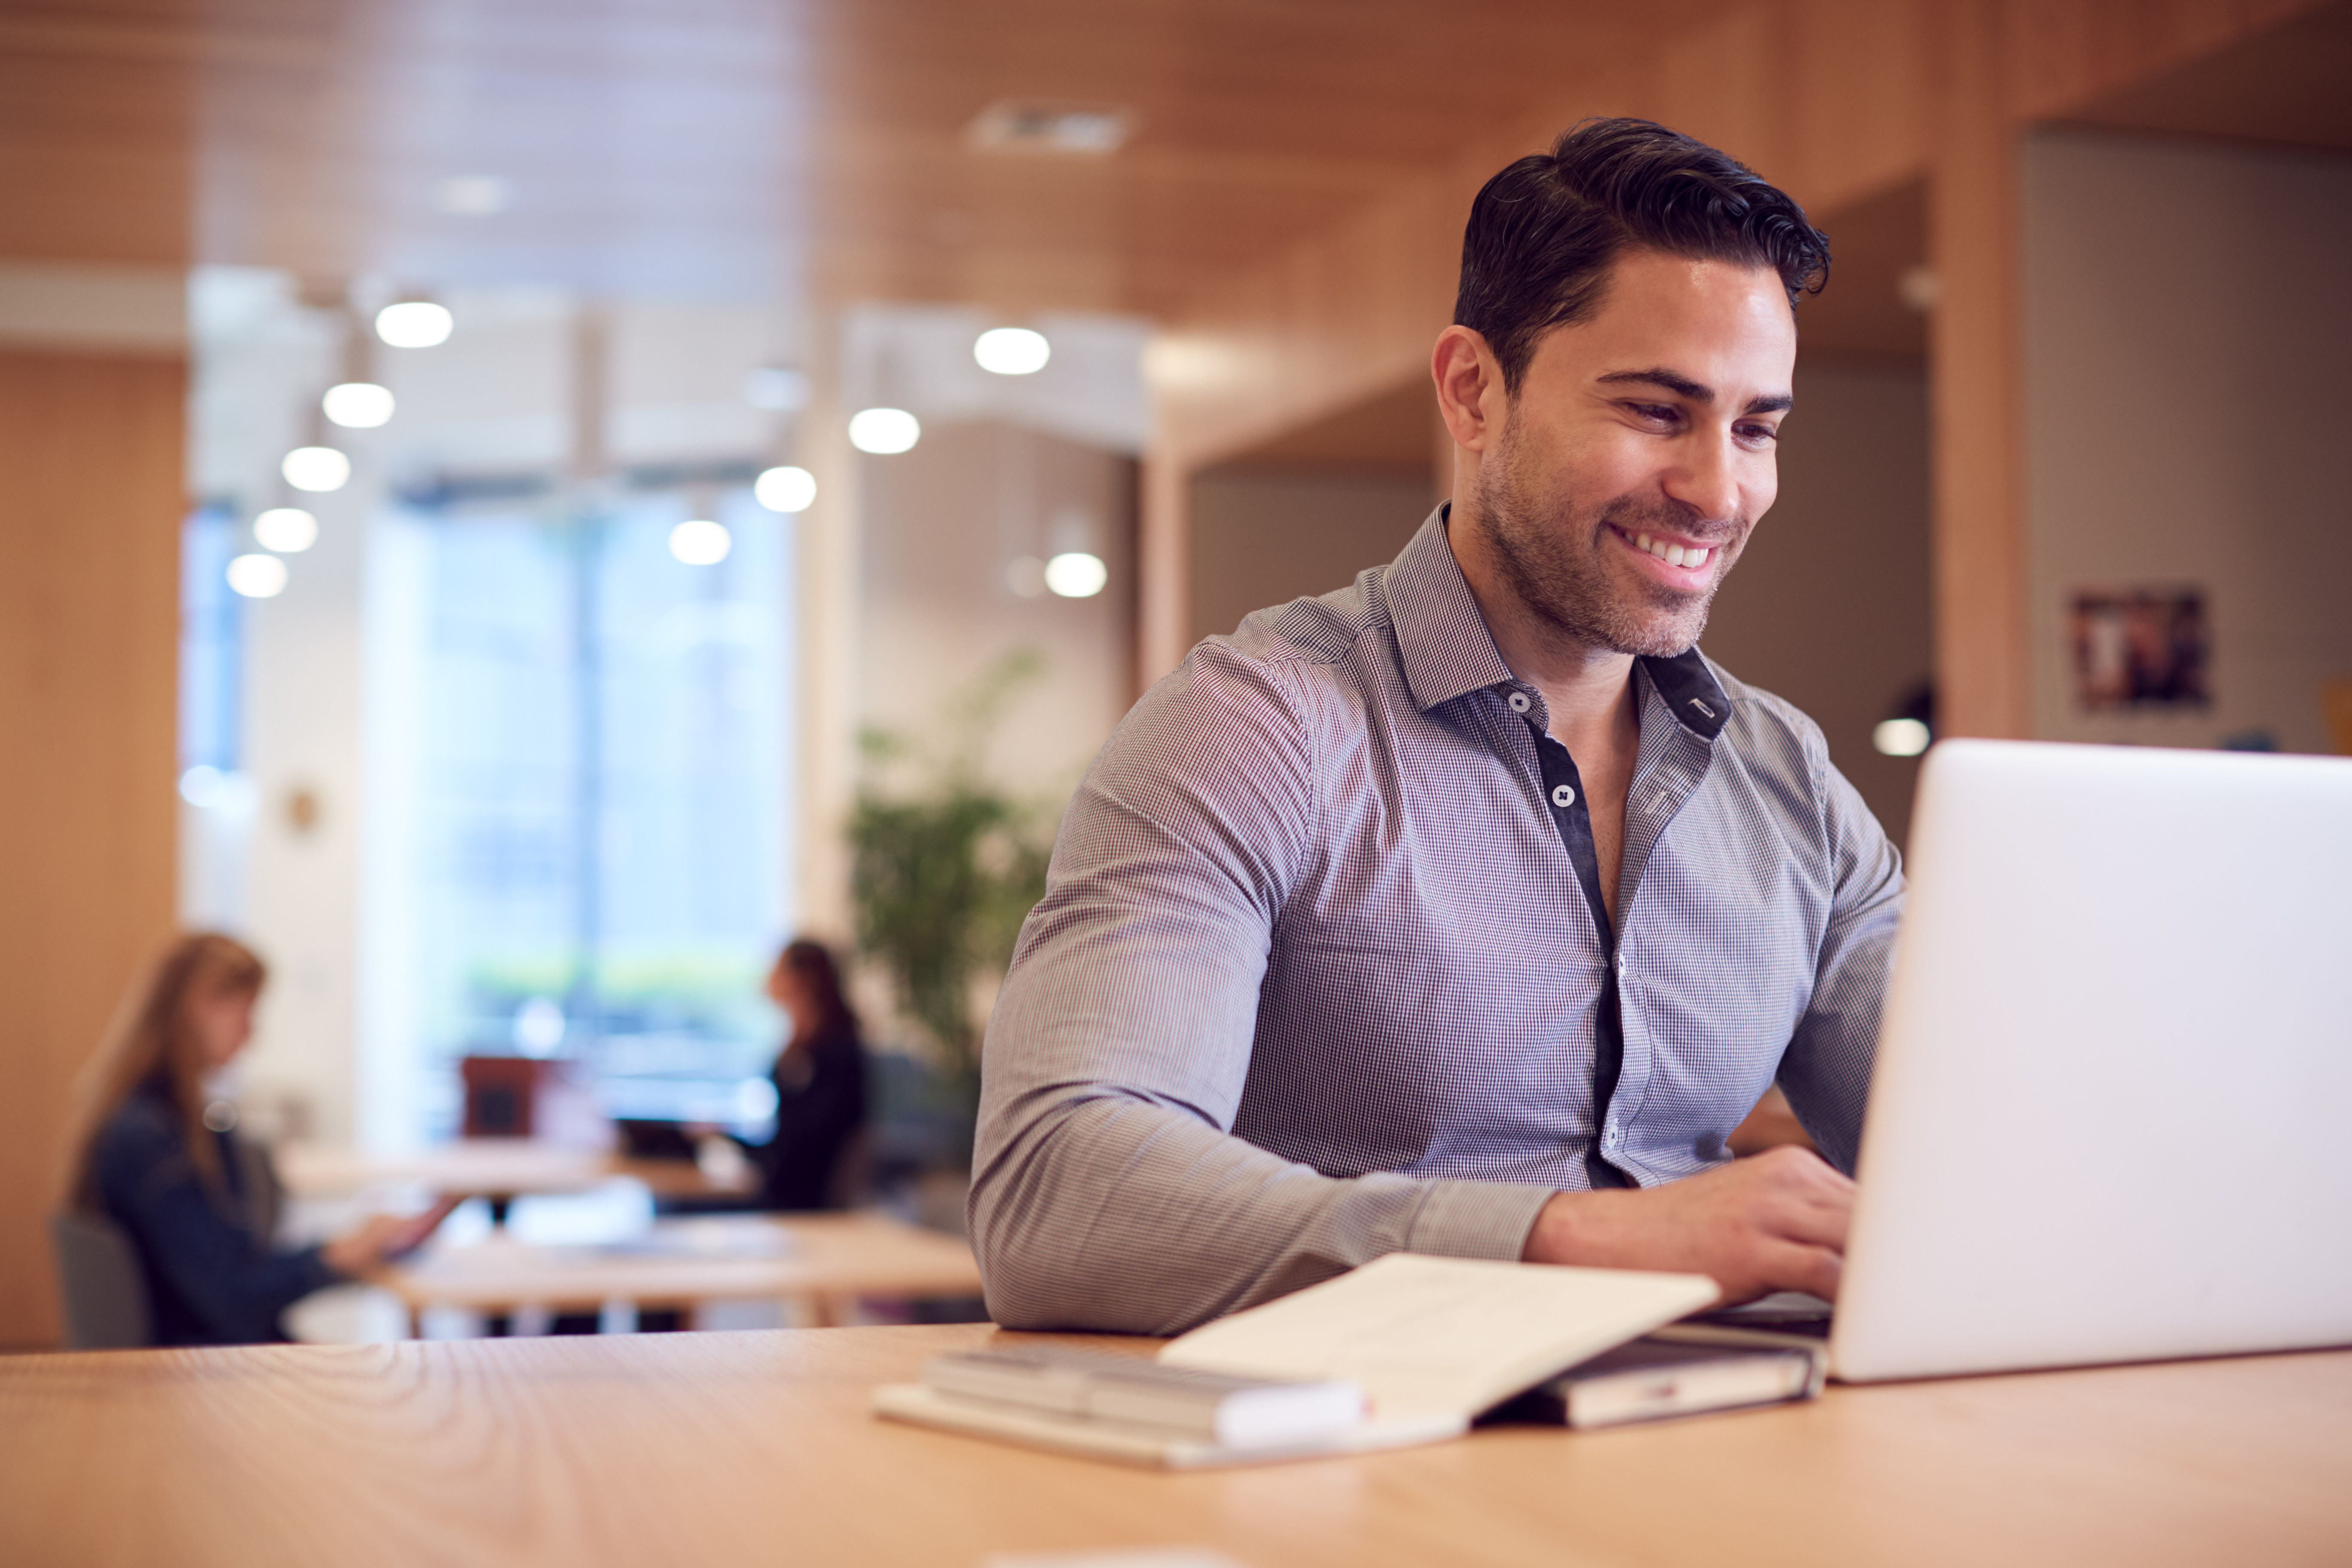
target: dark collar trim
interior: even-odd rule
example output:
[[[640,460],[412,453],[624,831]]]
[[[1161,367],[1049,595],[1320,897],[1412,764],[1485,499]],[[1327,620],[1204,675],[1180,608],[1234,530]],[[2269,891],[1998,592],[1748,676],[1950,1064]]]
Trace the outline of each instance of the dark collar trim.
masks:
[[[1638,660],[1675,717],[1685,729],[1706,740],[1713,741],[1728,721],[1732,705],[1696,646],[1673,658],[1643,658]]]

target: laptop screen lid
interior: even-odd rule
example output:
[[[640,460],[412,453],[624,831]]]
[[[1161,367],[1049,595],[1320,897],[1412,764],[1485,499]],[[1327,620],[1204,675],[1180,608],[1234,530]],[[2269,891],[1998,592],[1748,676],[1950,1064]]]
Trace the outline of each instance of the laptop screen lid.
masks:
[[[1856,1381],[2352,1343],[2352,760],[1956,740],[1928,753],[1913,827],[1912,879],[1865,1123],[1855,1213],[1832,1342],[1835,1374]]]

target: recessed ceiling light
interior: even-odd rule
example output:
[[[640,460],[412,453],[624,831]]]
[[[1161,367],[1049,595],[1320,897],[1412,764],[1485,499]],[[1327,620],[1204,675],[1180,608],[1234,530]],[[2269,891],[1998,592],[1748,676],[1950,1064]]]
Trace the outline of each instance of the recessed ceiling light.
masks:
[[[1010,100],[994,102],[982,110],[967,129],[967,142],[977,150],[1086,156],[1105,156],[1118,150],[1132,134],[1134,118],[1130,110],[1117,106],[1065,104]]]
[[[982,369],[1003,375],[1025,375],[1042,369],[1051,358],[1051,344],[1042,333],[1026,328],[1003,327],[982,332],[974,342],[974,359]]]
[[[879,455],[899,454],[911,449],[919,441],[920,425],[912,414],[897,408],[877,407],[860,411],[850,418],[847,433],[852,445],[861,451]]]
[[[1902,717],[1881,721],[1874,728],[1873,742],[1875,750],[1885,756],[1910,757],[1919,755],[1927,750],[1932,741],[1932,732],[1927,723],[1916,718]]]
[[[351,461],[342,452],[330,447],[311,446],[296,448],[287,454],[281,463],[281,473],[288,483],[296,489],[310,492],[330,492],[340,489],[348,481],[351,472]]]
[[[769,468],[759,476],[754,486],[754,497],[770,510],[784,513],[795,513],[804,510],[813,503],[817,492],[816,479],[806,468],[787,465]]]
[[[1059,596],[1077,598],[1090,597],[1101,592],[1108,580],[1106,563],[1098,557],[1087,552],[1068,552],[1055,555],[1045,565],[1045,585]]]
[[[383,342],[394,347],[415,348],[435,346],[447,340],[454,327],[454,317],[446,308],[433,301],[407,300],[386,306],[375,315],[375,330]]]
[[[394,411],[394,397],[388,389],[371,382],[342,383],[328,389],[321,400],[322,412],[333,424],[349,428],[374,428],[388,423]]]
[[[257,552],[236,556],[226,564],[226,576],[230,588],[242,596],[252,598],[275,597],[284,590],[289,576],[286,563],[276,555]]]
[[[672,529],[668,537],[668,547],[674,558],[688,565],[711,565],[724,560],[731,550],[731,536],[724,525],[714,521],[698,519],[680,522]]]
[[[281,553],[300,552],[314,544],[320,531],[315,517],[305,510],[295,508],[273,508],[260,513],[254,521],[253,531],[256,541],[266,549]]]

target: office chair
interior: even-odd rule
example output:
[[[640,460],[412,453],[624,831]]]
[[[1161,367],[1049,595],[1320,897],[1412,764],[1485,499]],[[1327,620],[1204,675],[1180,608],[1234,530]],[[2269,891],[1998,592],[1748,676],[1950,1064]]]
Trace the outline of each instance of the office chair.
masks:
[[[58,1268],[68,1346],[77,1349],[136,1348],[152,1343],[151,1308],[142,1268],[130,1239],[107,1218],[88,1213],[64,1212],[51,1215],[50,1229]]]

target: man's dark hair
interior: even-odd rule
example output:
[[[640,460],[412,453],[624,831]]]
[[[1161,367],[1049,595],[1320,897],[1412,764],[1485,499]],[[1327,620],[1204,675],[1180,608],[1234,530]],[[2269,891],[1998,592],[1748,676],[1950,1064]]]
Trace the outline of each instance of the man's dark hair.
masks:
[[[1480,332],[1497,358],[1508,394],[1517,395],[1538,340],[1553,328],[1587,319],[1599,308],[1614,259],[1629,248],[1774,268],[1787,288],[1792,308],[1802,292],[1819,292],[1830,267],[1828,243],[1792,198],[1723,153],[1648,121],[1622,118],[1588,120],[1564,132],[1549,153],[1525,156],[1492,177],[1476,195],[1466,227],[1454,322]]]

